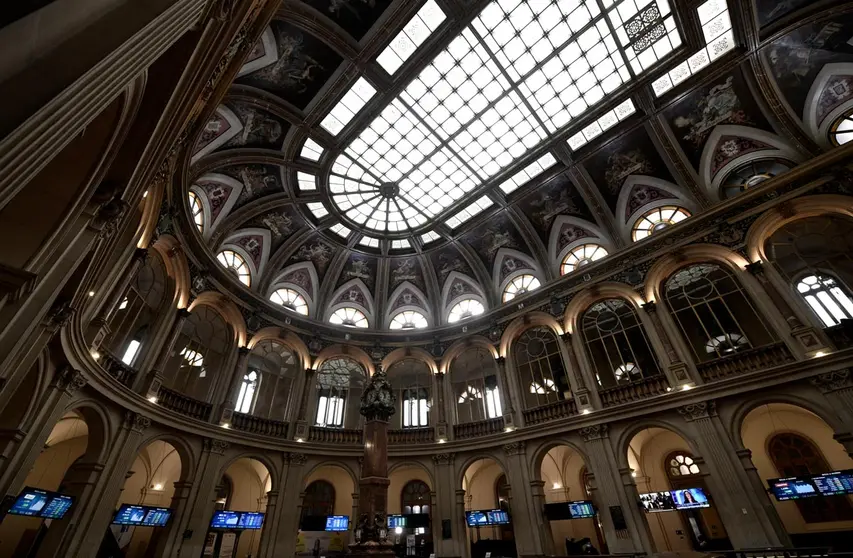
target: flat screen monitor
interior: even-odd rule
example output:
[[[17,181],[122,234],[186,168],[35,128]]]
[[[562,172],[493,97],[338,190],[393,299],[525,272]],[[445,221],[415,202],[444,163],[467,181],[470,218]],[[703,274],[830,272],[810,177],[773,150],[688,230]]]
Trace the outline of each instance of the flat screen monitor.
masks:
[[[774,479],[768,480],[769,487],[778,501],[784,501],[819,496],[820,494],[815,485],[810,478],[800,478],[792,477],[790,478]]]
[[[407,526],[406,516],[402,515],[389,515],[387,519],[388,521],[388,528],[391,529],[402,528],[406,528]]]
[[[146,513],[142,521],[141,526],[162,527],[166,526],[172,514],[172,510],[167,508],[153,507],[145,507]]]
[[[325,531],[347,531],[349,526],[349,516],[328,516],[326,520]]]
[[[498,509],[494,510],[476,510],[466,512],[466,521],[468,526],[476,527],[479,526],[489,526],[510,524],[510,518],[508,512]]]
[[[69,510],[73,504],[73,497],[60,494],[53,493],[51,498],[42,509],[39,517],[47,519],[62,519]]]
[[[112,523],[118,525],[142,525],[144,519],[145,519],[147,511],[146,507],[142,506],[123,504],[116,513]]]
[[[10,514],[44,518],[45,519],[61,519],[66,514],[73,504],[73,497],[53,492],[30,487],[26,487],[15,499],[8,512]]]
[[[466,511],[466,521],[467,525],[472,527],[481,526],[489,526],[488,519],[485,511]]]
[[[677,510],[711,507],[707,497],[702,488],[690,488],[686,489],[679,489],[671,491]]]
[[[262,529],[264,518],[264,513],[256,512],[240,512],[237,529],[256,530]]]
[[[240,517],[240,513],[235,511],[215,511],[210,524],[211,529],[237,529]]]
[[[654,513],[659,512],[672,511],[677,509],[671,491],[667,491],[665,492],[657,492],[640,494],[640,500],[646,512]]]
[[[510,524],[509,512],[499,509],[494,510],[490,510],[486,512],[490,525],[505,525]]]
[[[846,470],[842,471],[837,471],[814,476],[812,480],[819,493],[824,496],[853,494],[853,470]]]
[[[587,500],[583,500],[581,501],[577,501],[569,502],[568,505],[570,512],[571,519],[593,518],[596,513],[593,503]]]

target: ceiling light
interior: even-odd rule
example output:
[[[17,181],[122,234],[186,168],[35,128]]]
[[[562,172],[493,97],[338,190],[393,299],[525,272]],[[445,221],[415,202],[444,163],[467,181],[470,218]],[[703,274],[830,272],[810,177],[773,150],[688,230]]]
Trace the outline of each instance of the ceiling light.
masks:
[[[152,490],[159,491],[163,489],[163,484],[161,483],[157,483],[152,486]]]
[[[554,483],[553,485],[553,489],[556,490],[563,488],[561,487],[563,486],[559,483]]]

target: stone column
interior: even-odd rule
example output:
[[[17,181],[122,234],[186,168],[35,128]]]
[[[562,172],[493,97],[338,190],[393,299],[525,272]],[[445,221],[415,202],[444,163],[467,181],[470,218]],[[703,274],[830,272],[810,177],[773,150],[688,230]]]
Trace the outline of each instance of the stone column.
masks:
[[[669,381],[674,388],[687,384],[693,383],[689,371],[688,366],[681,360],[666,331],[657,312],[657,306],[655,302],[649,302],[642,305],[642,308],[646,313],[651,321],[656,334],[664,349],[665,355],[668,361],[665,370]]]
[[[821,374],[810,378],[810,382],[821,391],[835,412],[841,419],[848,434],[853,433],[853,374],[849,368]],[[835,433],[838,435],[843,433]]]
[[[796,315],[788,301],[770,280],[761,261],[756,261],[747,265],[746,270],[756,277],[773,304],[782,315],[789,327],[790,335],[800,343],[807,356],[811,356],[819,350],[828,350],[821,334],[814,327],[805,325]]]
[[[553,555],[557,554],[555,550],[553,536],[550,521],[545,517],[544,510],[544,506],[546,501],[544,487],[546,481],[538,480],[531,480],[530,484],[533,506],[533,519],[539,527],[542,546],[543,554],[548,555]]]
[[[140,391],[147,399],[156,398],[163,381],[163,371],[167,364],[184,324],[190,315],[189,309],[179,309],[168,336],[163,346],[153,369],[146,374]]]
[[[431,513],[434,548],[437,557],[458,557],[463,555],[463,548],[462,541],[465,537],[464,522],[460,523],[456,497],[456,482],[454,478],[454,469],[455,453],[442,453],[431,456],[434,466],[435,507]],[[450,525],[450,538],[443,539],[443,521],[448,521]],[[464,501],[463,503],[463,519],[464,517]]]
[[[275,490],[270,490],[266,495],[266,500],[265,517],[259,542],[257,554],[259,558],[277,556],[274,552],[274,548],[276,537],[276,532],[278,525],[278,501],[279,491]]]
[[[456,499],[455,510],[455,520],[453,526],[459,533],[459,541],[456,546],[462,552],[459,556],[469,557],[471,549],[471,542],[469,538],[465,516],[466,506],[466,491],[458,488],[455,492]],[[453,539],[457,539],[456,534]]]
[[[583,427],[580,431],[589,462],[586,464],[596,480],[596,504],[604,533],[611,554],[628,553],[654,553],[654,547],[645,517],[638,507],[639,496],[629,469],[626,476],[625,471],[620,471],[610,442],[608,424]],[[625,522],[626,528],[617,530],[614,524],[614,518],[620,514]]]
[[[149,550],[145,556],[156,556],[161,557],[171,556],[179,542],[183,531],[180,527],[186,522],[189,511],[188,503],[193,485],[189,482],[177,481],[174,485],[174,492],[169,507],[174,511],[171,520],[165,529],[154,530],[148,546]]]
[[[516,391],[515,386],[510,386],[507,376],[506,369],[506,358],[501,356],[496,359],[496,363],[498,374],[499,391],[503,408],[504,427],[508,430],[513,430],[522,424],[517,416],[513,405],[514,395]]]
[[[574,397],[578,412],[593,411],[593,404],[590,395],[590,391],[583,376],[573,345],[572,338],[572,334],[567,332],[562,335],[563,346],[568,360],[568,364],[571,372],[570,377],[574,379]]]
[[[274,540],[268,556],[272,557],[287,556],[294,556],[295,552],[297,536],[302,509],[302,504],[304,497],[304,465],[307,460],[306,455],[299,453],[291,453],[285,456],[285,470],[282,476],[282,486],[278,491],[283,504],[278,514],[277,527],[274,532]]]
[[[503,448],[507,462],[506,472],[512,495],[511,510],[516,546],[519,557],[532,556],[539,556],[543,554],[540,525],[538,523],[541,517],[541,511],[535,507],[534,498],[529,489],[531,485],[531,479],[525,449],[525,443],[522,441],[505,444]]]
[[[308,367],[305,371],[305,375],[303,387],[300,399],[294,436],[297,441],[304,441],[308,439],[309,435],[309,424],[307,417],[309,402],[309,396],[315,390],[314,379],[317,371]]]
[[[724,433],[725,429],[716,412],[715,403],[710,401],[682,406],[678,410],[683,418],[692,425],[695,433],[694,441],[699,448],[703,458],[709,469],[708,481],[715,503],[719,509],[721,518],[728,518],[724,523],[730,539],[736,548],[778,547],[784,545],[774,527],[773,521],[768,517],[760,501],[756,498],[744,470],[737,461],[734,448]]]
[[[437,442],[441,443],[448,440],[449,435],[447,419],[446,397],[444,392],[445,388],[445,374],[440,373],[433,375],[433,399],[436,412],[435,414],[436,418],[434,438]]]
[[[202,451],[194,477],[194,489],[189,497],[189,512],[180,530],[183,534],[181,541],[176,545],[175,556],[200,556],[205,542],[206,533],[215,507],[216,487],[221,479],[225,451],[229,448],[228,442],[216,439],[204,438]]]
[[[248,359],[251,351],[248,347],[240,347],[238,350],[238,356],[236,364],[232,373],[228,379],[227,393],[225,395],[220,414],[220,424],[230,424],[232,419],[232,415],[235,410],[236,401],[240,387],[242,381],[247,372]]]
[[[736,450],[737,456],[743,469],[746,473],[749,485],[752,491],[752,495],[757,503],[759,503],[763,509],[766,516],[771,522],[773,529],[783,546],[788,547],[792,546],[790,539],[785,527],[780,518],[773,502],[769,497],[766,484],[759,474],[751,458],[752,454],[751,450],[747,449]]]
[[[92,342],[92,350],[98,349],[106,337],[110,333],[109,324],[110,320],[122,299],[126,294],[128,287],[135,278],[146,259],[148,255],[148,250],[144,248],[136,248],[129,266],[125,271],[120,281],[113,289],[102,306],[100,311],[90,324],[90,332],[94,332],[94,336]]]

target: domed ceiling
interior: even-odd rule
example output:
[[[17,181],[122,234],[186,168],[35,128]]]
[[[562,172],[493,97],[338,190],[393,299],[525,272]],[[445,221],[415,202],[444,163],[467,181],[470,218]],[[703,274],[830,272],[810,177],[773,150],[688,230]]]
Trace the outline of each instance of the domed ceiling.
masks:
[[[229,288],[241,298],[268,301],[264,312],[310,326],[316,322],[363,326],[375,330],[458,327],[460,301],[473,301],[471,322],[487,324],[523,307],[526,301],[548,302],[545,287],[587,263],[592,271],[616,251],[683,217],[693,215],[791,167],[826,146],[824,121],[849,99],[851,75],[844,69],[853,57],[851,17],[842,15],[830,22],[816,20],[762,43],[764,37],[817,10],[804,1],[740,3],[609,0],[463,2],[454,0],[312,0],[284,2],[243,64],[230,89],[199,134],[190,163],[187,212],[208,250],[237,274]],[[834,85],[832,98],[812,89],[817,77]],[[342,308],[356,309],[364,318],[343,319]],[[657,221],[643,216],[657,209]],[[755,12],[741,13],[747,3]]]

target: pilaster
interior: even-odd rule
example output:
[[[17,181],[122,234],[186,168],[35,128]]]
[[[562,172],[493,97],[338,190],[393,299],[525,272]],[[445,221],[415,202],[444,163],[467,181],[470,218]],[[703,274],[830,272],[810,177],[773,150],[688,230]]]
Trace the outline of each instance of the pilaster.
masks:
[[[220,424],[230,424],[235,407],[237,395],[240,388],[240,384],[247,372],[248,358],[251,352],[249,348],[241,346],[238,350],[238,356],[236,365],[227,380],[227,391],[224,395],[224,401],[221,408],[220,417]],[[217,397],[213,400],[217,402],[222,398]]]
[[[179,309],[176,313],[176,317],[170,329],[169,335],[160,351],[160,355],[155,364],[154,368],[144,375],[143,382],[140,388],[140,392],[148,399],[157,399],[159,390],[163,383],[163,372],[172,354],[176,342],[182,330],[184,324],[191,314],[188,309]]]
[[[453,487],[457,486],[454,467],[455,453],[441,453],[432,456],[434,471],[436,508],[431,516],[433,522],[432,527],[434,547],[437,557],[459,557],[464,555],[467,539],[464,520],[464,489],[461,498],[462,506],[460,511],[458,491]],[[450,521],[451,536],[447,540],[443,536],[443,530],[442,521]]]
[[[642,309],[644,310],[651,321],[656,334],[664,349],[666,360],[666,366],[664,371],[672,387],[675,388],[688,384],[696,383],[690,377],[690,371],[688,366],[681,359],[670,338],[668,333],[664,327],[660,317],[657,311],[657,306],[655,302],[649,302],[642,305]]]
[[[848,434],[853,432],[853,372],[848,368],[824,373],[810,378],[810,382],[821,391],[836,413],[841,419]]]
[[[304,496],[303,492],[304,484],[304,466],[307,460],[306,455],[299,453],[291,453],[284,456],[285,468],[281,485],[278,492],[282,504],[276,518],[270,518],[276,522],[275,529],[272,533],[268,556],[272,557],[287,556],[293,556],[295,552],[298,527],[301,516],[301,506]]]
[[[531,478],[525,448],[525,442],[519,441],[503,445],[503,450],[506,456],[507,468],[505,472],[510,485],[512,497],[511,510],[513,520],[516,548],[519,557],[543,555],[542,531],[538,522],[541,516],[534,503],[534,497],[530,490]]]
[[[515,391],[516,393],[515,385],[511,386],[509,382],[506,369],[507,365],[505,357],[500,356],[496,360],[496,364],[498,372],[499,388],[503,406],[504,427],[508,430],[513,430],[523,424],[514,407]]]

